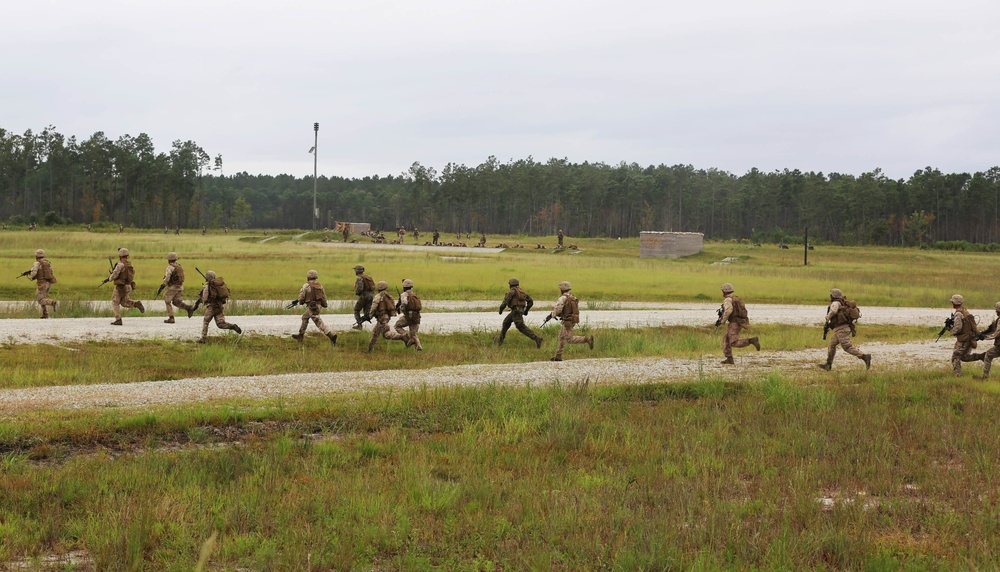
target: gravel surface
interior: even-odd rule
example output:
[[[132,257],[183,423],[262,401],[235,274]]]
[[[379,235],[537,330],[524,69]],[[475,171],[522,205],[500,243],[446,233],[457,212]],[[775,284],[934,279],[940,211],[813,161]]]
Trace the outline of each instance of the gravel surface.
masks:
[[[139,408],[184,403],[309,397],[348,391],[383,391],[405,387],[502,384],[519,386],[558,383],[569,384],[587,381],[591,383],[646,383],[691,380],[703,376],[740,380],[756,379],[762,372],[776,369],[788,373],[806,370],[815,371],[815,364],[825,360],[826,349],[812,349],[794,352],[736,351],[736,366],[722,366],[718,354],[689,358],[615,358],[585,359],[586,349],[570,348],[563,362],[540,361],[522,364],[478,364],[415,370],[393,370],[373,372],[338,372],[201,378],[121,384],[47,387],[0,391],[0,415],[35,409]],[[873,371],[906,368],[947,368],[952,345],[925,342],[904,344],[864,344],[863,348],[873,355]],[[839,352],[834,364],[835,371],[864,371],[863,362]]]

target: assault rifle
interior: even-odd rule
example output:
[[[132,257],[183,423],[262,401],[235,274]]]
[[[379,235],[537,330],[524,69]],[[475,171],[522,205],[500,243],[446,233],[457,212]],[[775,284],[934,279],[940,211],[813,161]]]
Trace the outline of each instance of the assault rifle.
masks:
[[[31,269],[29,269],[18,275],[16,279],[20,278],[21,277],[29,275],[31,271]]]
[[[976,341],[982,341],[990,334],[996,330],[998,323],[996,319],[988,328],[979,333],[976,337]]]
[[[550,321],[553,317],[551,313],[549,313],[543,321],[541,325],[541,327],[543,327],[547,324],[546,323]]]
[[[823,335],[822,339],[826,341],[828,333],[831,328],[831,324],[828,320],[824,322]],[[829,315],[830,310],[831,306],[828,306],[827,313],[826,315]]]
[[[196,271],[202,276],[206,283],[208,282],[208,280],[204,273],[202,271],[201,272],[199,268],[195,267]]]
[[[108,257],[109,267],[109,276],[103,280],[97,288],[99,288],[110,281],[111,279],[110,275],[114,272],[115,265],[114,264],[111,257]]]
[[[395,305],[395,309],[398,315],[399,312],[400,314],[401,308],[401,295],[398,286],[394,288],[397,293],[397,297]]]
[[[954,326],[955,318],[954,311],[944,322],[944,324],[942,328],[939,332],[935,341],[935,342],[939,341],[943,334]]]
[[[716,332],[718,328],[721,324],[722,322],[722,317],[724,313],[724,305],[720,305],[720,308],[716,310],[717,314],[717,319],[714,325],[715,325]]]
[[[166,285],[161,283],[156,293],[156,297],[159,297]]]
[[[294,299],[296,300],[292,300],[289,304],[285,306],[285,309],[291,309],[298,305],[299,303],[298,299]]]

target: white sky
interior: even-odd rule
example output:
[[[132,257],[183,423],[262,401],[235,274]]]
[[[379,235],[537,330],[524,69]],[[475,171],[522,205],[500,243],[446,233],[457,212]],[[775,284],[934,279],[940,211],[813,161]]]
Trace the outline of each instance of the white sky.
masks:
[[[439,171],[449,162],[475,166],[492,154],[500,160],[565,158],[572,162],[687,164],[742,174],[754,166],[766,171],[785,168],[858,174],[880,167],[889,178],[905,178],[927,165],[949,172],[983,171],[1000,163],[1000,3],[995,1],[857,0],[818,3],[807,0],[610,1],[359,0],[232,1],[38,0],[4,3],[0,25],[0,128],[19,133],[54,125],[59,132],[82,140],[101,130],[110,138],[146,132],[160,151],[168,151],[173,140],[193,140],[213,157],[222,153],[225,173],[313,175],[313,122],[319,122],[319,173],[329,176],[399,175],[416,160]]]

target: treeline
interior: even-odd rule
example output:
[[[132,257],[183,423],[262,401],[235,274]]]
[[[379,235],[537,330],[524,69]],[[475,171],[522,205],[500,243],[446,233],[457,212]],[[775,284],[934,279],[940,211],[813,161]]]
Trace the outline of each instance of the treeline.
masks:
[[[414,228],[494,234],[554,234],[560,227],[569,236],[635,236],[642,230],[696,231],[715,239],[745,238],[757,241],[795,241],[807,226],[812,238],[845,244],[928,245],[937,241],[1000,242],[1000,167],[985,172],[946,174],[929,166],[904,180],[887,178],[878,170],[860,175],[790,171],[761,172],[755,169],[739,176],[715,169],[696,169],[689,165],[641,166],[637,164],[572,163],[560,158],[541,163],[529,158],[502,163],[492,156],[478,166],[447,164],[440,173],[417,162],[399,176],[353,178],[323,177],[317,181],[318,228],[333,227],[336,221],[369,222],[377,229]],[[174,141],[168,152],[157,152],[148,134],[108,139],[101,131],[82,141],[58,133],[50,126],[37,133],[16,134],[0,129],[0,218],[15,224],[33,222],[41,224],[111,222],[140,227],[312,228],[313,179],[279,175],[224,174],[221,154],[213,158],[193,141]]]

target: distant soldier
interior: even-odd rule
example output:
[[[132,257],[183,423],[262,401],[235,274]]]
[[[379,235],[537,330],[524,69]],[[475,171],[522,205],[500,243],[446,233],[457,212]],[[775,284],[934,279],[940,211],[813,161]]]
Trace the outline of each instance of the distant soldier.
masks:
[[[180,233],[179,225],[176,225],[175,228],[174,234],[177,235],[181,234]]]
[[[432,243],[437,246],[440,236],[440,234],[436,228],[433,230],[432,239]]]
[[[405,237],[406,233],[405,226],[401,225],[400,225],[397,230],[398,242],[399,244],[403,244],[404,242]]]
[[[185,279],[183,267],[177,261],[179,256],[174,252],[169,252],[167,256],[168,263],[162,283],[159,289],[161,291],[165,288],[164,300],[168,318],[163,322],[170,324],[175,323],[174,306],[182,309],[188,311],[188,318],[192,317],[195,308],[183,301],[183,287]]]
[[[419,238],[419,232],[417,228],[418,227],[414,227],[413,232],[414,241],[416,244]]]
[[[564,234],[561,228],[560,230],[559,228],[557,236],[558,246],[562,247],[563,246],[564,238]]]
[[[594,340],[593,336],[577,336],[573,334],[573,329],[580,320],[578,299],[570,292],[571,285],[567,280],[558,284],[561,294],[550,314],[543,320],[543,325],[553,318],[562,320],[562,327],[559,334],[557,351],[550,361],[563,361],[562,355],[565,344],[588,344],[589,348],[593,350]],[[540,344],[537,340],[536,346]]]
[[[49,318],[48,311],[48,307],[52,306],[53,313],[58,309],[58,301],[49,298],[49,292],[52,284],[55,284],[57,281],[54,275],[51,263],[46,259],[44,250],[38,249],[35,253],[35,262],[27,274],[30,280],[36,280],[36,302],[41,306],[42,312],[41,320]]]
[[[123,233],[123,225],[121,224],[119,224],[119,232],[120,234]]]
[[[318,272],[310,269],[307,274],[307,281],[301,288],[297,298],[291,305],[305,305],[306,309],[301,318],[300,331],[290,337],[302,343],[310,318],[322,333],[328,337],[332,345],[336,345],[337,334],[333,333],[320,317],[320,308],[328,308],[328,303],[324,288],[318,281]]]
[[[224,306],[227,302],[230,295],[230,290],[222,278],[217,276],[214,271],[210,270],[205,273],[206,282],[199,297],[198,303],[205,305],[205,309],[201,337],[197,342],[203,344],[207,342],[207,334],[209,325],[214,319],[216,326],[220,329],[232,330],[239,334],[243,333],[239,325],[227,323],[224,314]]]
[[[353,268],[356,274],[356,278],[354,289],[358,299],[354,307],[354,314],[356,322],[352,329],[361,330],[363,321],[370,321],[371,317],[369,312],[375,292],[375,283],[371,276],[365,274],[365,267],[361,265],[357,265]]]
[[[716,325],[728,322],[727,331],[723,339],[723,351],[725,358],[721,364],[734,364],[732,348],[741,348],[753,344],[758,352],[760,348],[758,337],[754,337],[747,339],[739,338],[740,331],[749,326],[749,321],[746,307],[741,298],[733,294],[734,288],[731,283],[726,283],[721,286],[723,296],[722,313]]]
[[[533,299],[523,290],[519,286],[519,281],[516,277],[508,280],[509,289],[502,302],[499,309],[499,314],[503,314],[505,308],[509,308],[510,312],[503,322],[501,333],[497,340],[497,345],[502,345],[509,329],[513,324],[518,331],[534,341],[537,349],[541,347],[543,339],[526,326],[523,318],[533,306]]]
[[[414,344],[418,352],[423,350],[418,336],[419,327],[421,320],[422,303],[418,295],[412,290],[414,285],[413,281],[405,278],[402,282],[403,290],[396,305],[397,312],[401,315],[394,324],[395,333],[401,337],[393,339],[404,339],[407,348]],[[408,334],[406,328],[410,329]]]
[[[205,236],[207,233],[207,227],[203,227],[202,231],[202,235]]]
[[[986,354],[972,354],[971,350],[975,348],[978,335],[975,319],[964,306],[964,297],[956,293],[949,299],[954,309],[953,317],[955,321],[949,332],[957,337],[951,358],[954,376],[962,376],[962,362],[967,362],[983,360]]]
[[[350,233],[349,228],[347,224],[344,224],[343,228],[342,233],[343,242],[347,242],[349,238]]]
[[[112,302],[115,319],[110,325],[122,325],[121,312],[121,307],[130,308],[136,308],[144,314],[144,307],[141,301],[131,301],[130,292],[135,288],[134,275],[134,269],[129,259],[130,254],[127,248],[120,248],[118,252],[119,262],[114,268],[106,281],[111,281],[115,286]]]
[[[169,227],[165,226],[163,228],[163,233],[164,235],[168,234],[168,228]]]
[[[401,335],[391,331],[388,324],[391,318],[396,315],[395,305],[391,296],[387,291],[388,285],[385,281],[381,281],[376,284],[378,292],[373,299],[370,308],[370,315],[376,319],[377,323],[373,329],[367,352],[372,352],[380,335],[391,340],[395,339],[402,340],[406,339],[406,335]]]
[[[1000,322],[1000,302],[996,302],[995,307],[997,317],[986,330],[980,332],[976,339],[979,341],[987,340],[991,340],[995,343],[985,352],[971,354],[976,358],[984,361],[984,365],[982,375],[978,376],[974,376],[974,378],[983,380],[988,379],[992,361],[995,358],[1000,354]]]
[[[483,232],[479,241],[479,245],[482,247],[485,247],[486,243],[486,236]]]
[[[835,288],[830,291],[830,298],[831,302],[827,312],[825,330],[829,329],[833,331],[828,347],[828,354],[826,362],[818,365],[822,369],[830,371],[838,346],[842,347],[844,351],[861,359],[866,364],[866,369],[870,369],[872,355],[864,353],[852,345],[850,338],[856,334],[855,320],[860,316],[856,303],[846,298],[840,289]]]

